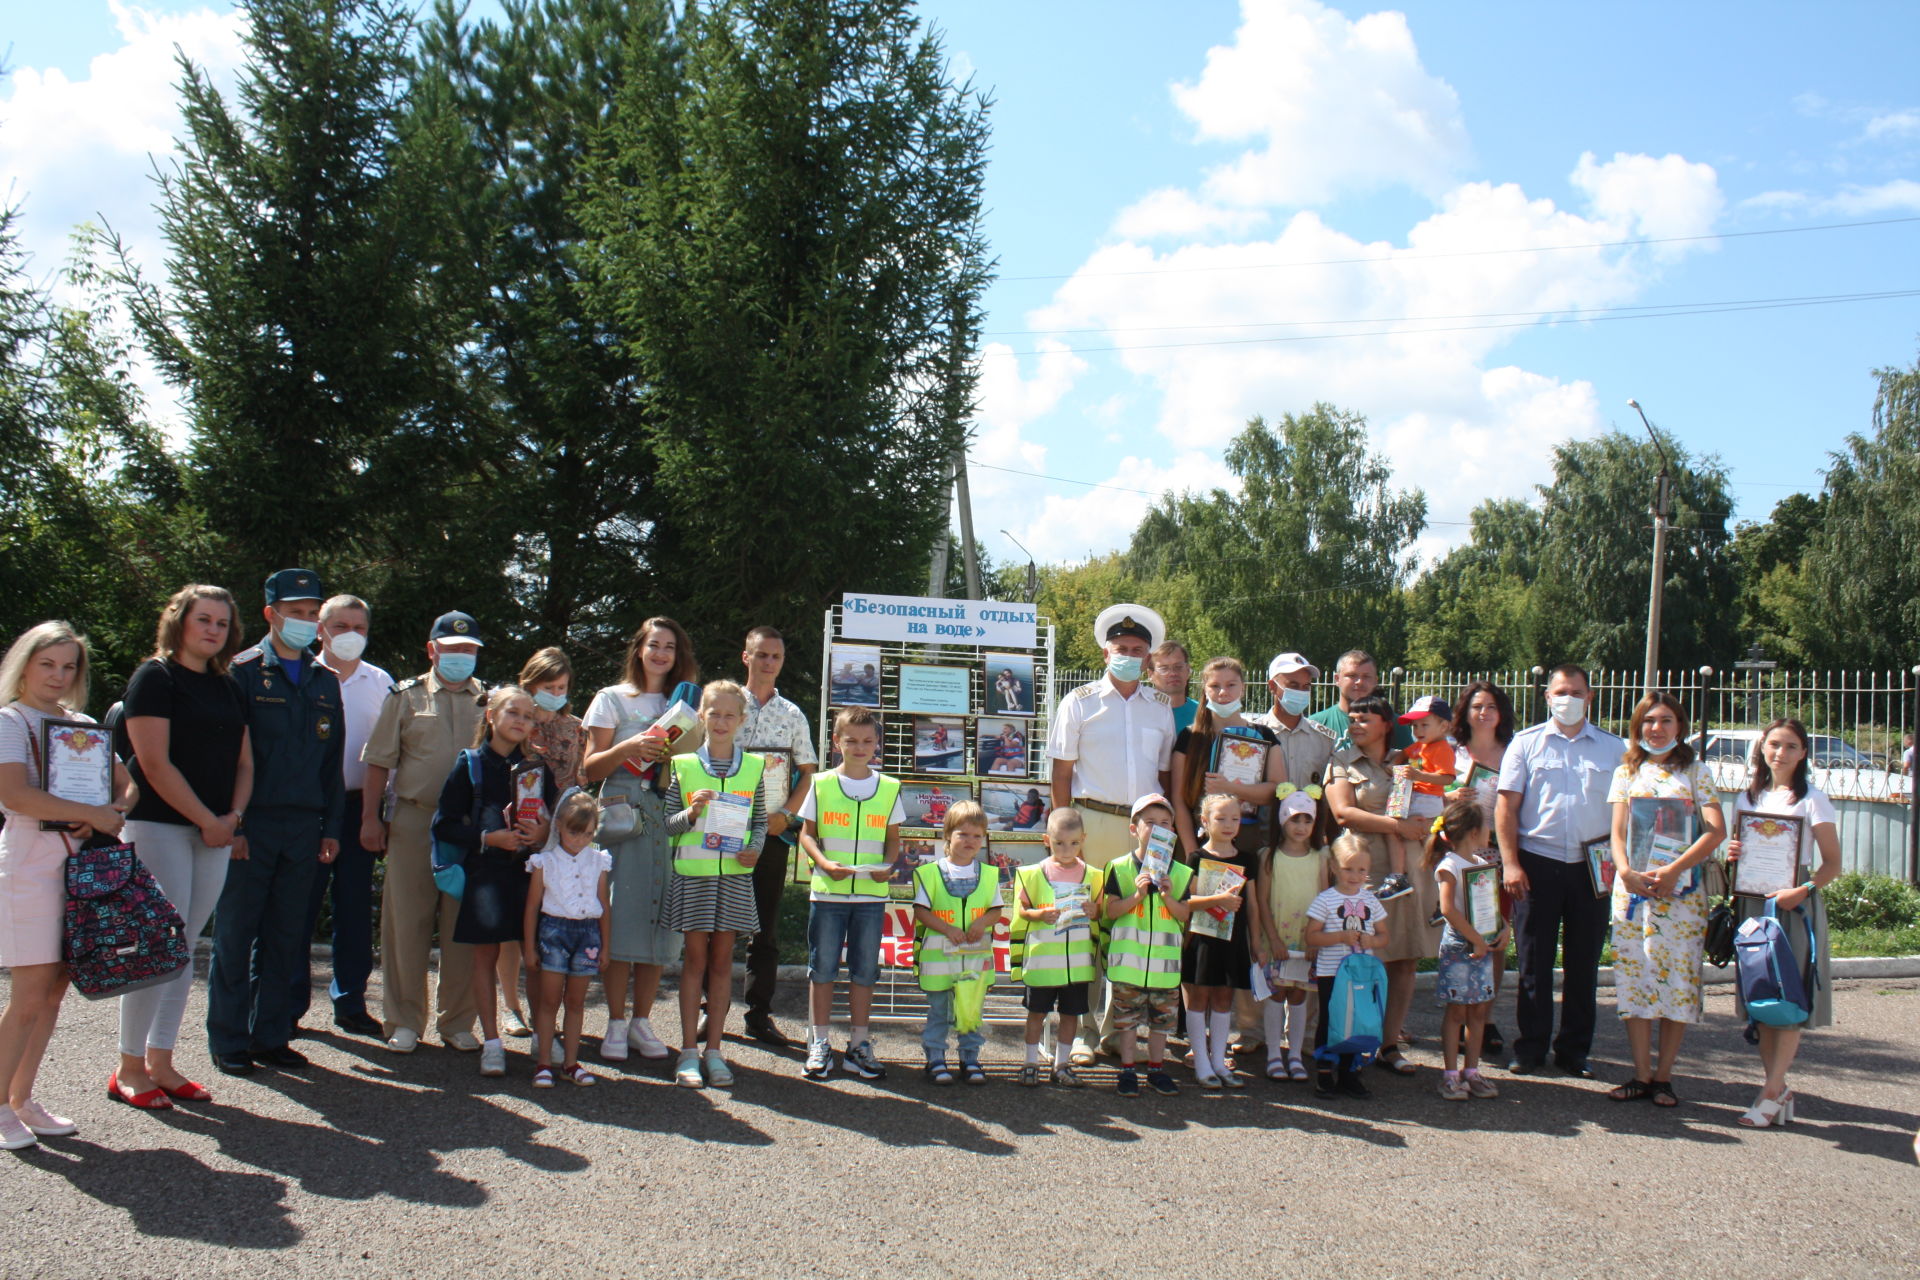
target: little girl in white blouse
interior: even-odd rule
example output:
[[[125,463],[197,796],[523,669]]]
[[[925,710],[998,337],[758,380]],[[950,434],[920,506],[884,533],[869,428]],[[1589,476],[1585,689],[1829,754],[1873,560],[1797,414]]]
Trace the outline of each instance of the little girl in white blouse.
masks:
[[[528,860],[529,886],[524,948],[530,968],[537,958],[538,975],[529,974],[532,992],[537,1069],[533,1080],[534,1088],[552,1088],[553,1020],[564,996],[562,1076],[575,1085],[590,1086],[598,1079],[578,1062],[578,1052],[587,992],[594,975],[607,965],[610,855],[592,843],[599,823],[599,803],[589,794],[575,788],[560,799],[548,845]]]

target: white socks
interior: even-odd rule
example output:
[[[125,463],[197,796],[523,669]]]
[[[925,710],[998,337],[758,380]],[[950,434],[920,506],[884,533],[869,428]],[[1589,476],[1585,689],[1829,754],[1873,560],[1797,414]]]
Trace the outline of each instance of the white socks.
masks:
[[[1268,1060],[1284,1057],[1291,1044],[1286,1040],[1287,1011],[1289,1007],[1282,1002],[1271,1000],[1264,1002],[1262,1013]]]
[[[1042,1047],[1039,1042],[1026,1043],[1026,1064],[1038,1066],[1042,1061]]]
[[[1230,1074],[1228,1049],[1232,1014],[1230,1010],[1211,1012],[1208,1016],[1208,1025],[1212,1043],[1211,1060],[1216,1074],[1224,1077]]]
[[[867,1042],[869,1038],[869,1028],[865,1026],[855,1025],[850,1028],[850,1045],[857,1045]]]
[[[1211,1066],[1211,1057],[1208,1052],[1207,1040],[1208,1026],[1206,1012],[1189,1010],[1186,1015],[1193,1067],[1198,1075],[1217,1074]]]
[[[1061,1071],[1069,1066],[1073,1044],[1071,1039],[1061,1038],[1056,1045],[1054,1055],[1054,1071]]]

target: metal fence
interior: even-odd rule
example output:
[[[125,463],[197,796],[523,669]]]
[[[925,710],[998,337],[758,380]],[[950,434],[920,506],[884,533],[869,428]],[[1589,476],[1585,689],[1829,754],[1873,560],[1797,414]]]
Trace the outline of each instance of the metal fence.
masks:
[[[1918,721],[1916,680],[1906,671],[1784,670],[1741,664],[1726,673],[1710,668],[1662,671],[1657,686],[1678,696],[1688,711],[1691,739],[1707,760],[1718,788],[1728,795],[1746,786],[1753,750],[1766,724],[1783,716],[1800,720],[1813,738],[1813,780],[1836,802],[1847,868],[1915,878],[1915,838],[1920,829],[1913,778],[1902,763]],[[1381,673],[1382,688],[1398,708],[1429,693],[1453,700],[1467,683],[1485,678],[1509,694],[1521,727],[1545,719],[1544,668],[1478,672],[1408,670],[1396,667]],[[1595,670],[1590,673],[1595,694],[1594,722],[1622,735],[1646,685],[1640,669]],[[1266,712],[1272,700],[1260,676],[1265,666],[1250,664],[1246,711]],[[1101,674],[1084,668],[1055,670],[1055,698]],[[1338,694],[1329,669],[1314,686],[1314,708],[1334,705]]]

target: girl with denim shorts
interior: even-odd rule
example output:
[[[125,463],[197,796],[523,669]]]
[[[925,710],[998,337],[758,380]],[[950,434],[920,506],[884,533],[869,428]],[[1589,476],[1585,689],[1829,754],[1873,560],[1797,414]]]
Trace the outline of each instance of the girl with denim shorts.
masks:
[[[530,966],[537,954],[538,975],[529,974],[533,1008],[537,1068],[533,1082],[535,1088],[552,1088],[553,1021],[564,997],[561,1074],[575,1085],[592,1086],[597,1078],[579,1063],[578,1056],[586,995],[593,976],[605,970],[608,960],[610,854],[592,843],[599,821],[599,804],[590,794],[575,789],[560,800],[549,844],[528,860],[529,884],[525,933]]]

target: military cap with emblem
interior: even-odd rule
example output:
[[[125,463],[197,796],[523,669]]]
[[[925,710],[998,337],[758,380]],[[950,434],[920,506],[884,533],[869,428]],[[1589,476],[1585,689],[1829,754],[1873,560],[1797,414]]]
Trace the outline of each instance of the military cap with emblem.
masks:
[[[289,568],[274,573],[266,579],[264,590],[266,604],[298,600],[324,600],[326,596],[319,577],[314,571],[300,568]]]
[[[429,640],[449,640],[470,642],[478,646],[484,646],[476,622],[469,614],[458,611],[451,611],[440,616],[434,623],[430,632]]]
[[[1157,647],[1165,637],[1166,625],[1163,618],[1154,610],[1135,603],[1123,603],[1110,606],[1099,614],[1094,625],[1094,637],[1097,643],[1103,645],[1111,640],[1130,635],[1143,639],[1150,647]]]

